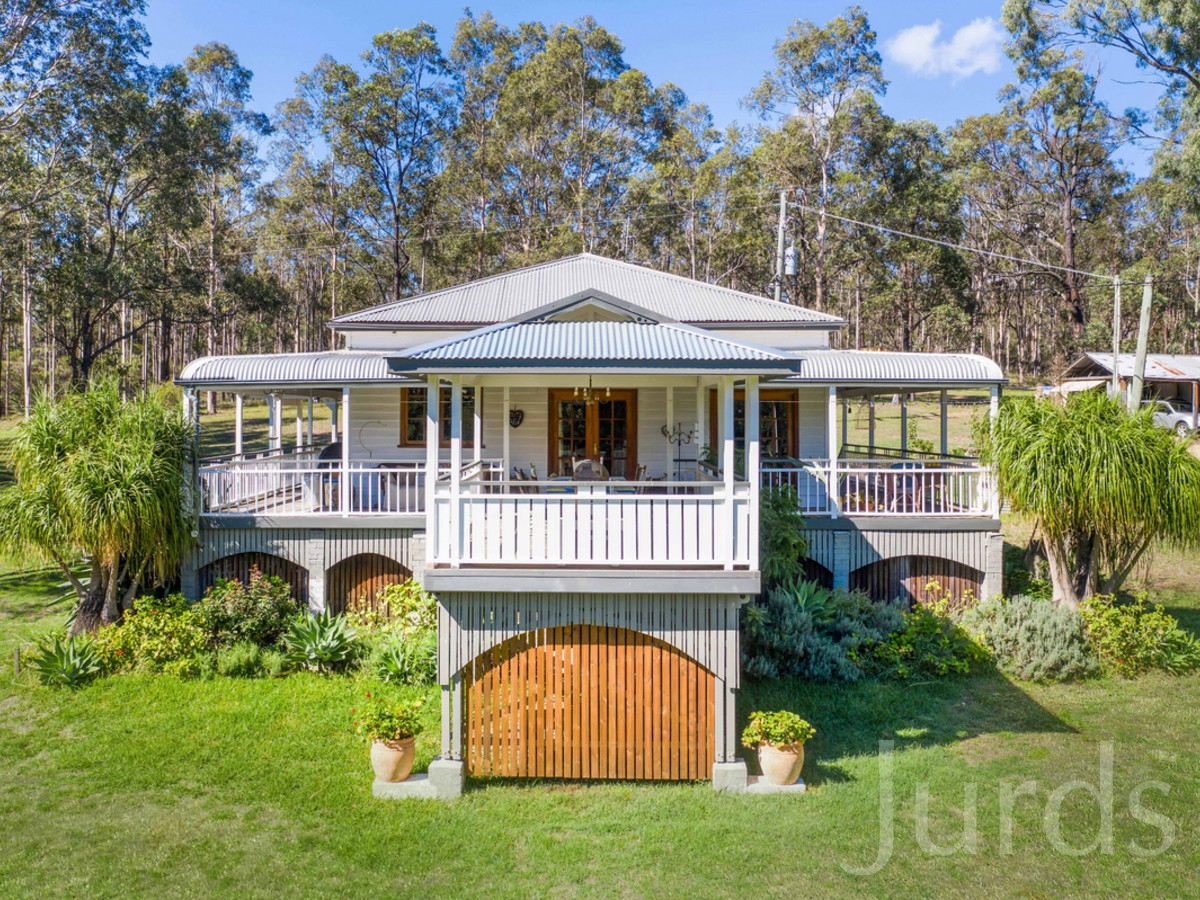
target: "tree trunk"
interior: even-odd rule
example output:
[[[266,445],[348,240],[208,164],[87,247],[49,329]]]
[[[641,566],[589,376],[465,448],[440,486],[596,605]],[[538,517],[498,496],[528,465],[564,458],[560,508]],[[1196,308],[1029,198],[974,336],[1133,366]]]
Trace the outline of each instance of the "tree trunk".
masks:
[[[112,582],[111,573],[93,564],[91,579],[86,593],[81,600],[71,634],[86,632],[94,633],[100,628],[120,620],[120,611],[116,606],[115,586]]]

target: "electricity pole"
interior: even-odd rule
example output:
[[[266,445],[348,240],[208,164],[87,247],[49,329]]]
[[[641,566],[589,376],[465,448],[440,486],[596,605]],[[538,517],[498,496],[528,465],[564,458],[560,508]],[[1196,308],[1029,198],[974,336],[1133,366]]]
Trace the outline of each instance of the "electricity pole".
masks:
[[[1120,381],[1118,369],[1118,361],[1120,353],[1121,288],[1121,283],[1119,277],[1114,277],[1114,307],[1112,325],[1112,375],[1110,391],[1110,396],[1116,399],[1119,395],[1120,387]]]
[[[1152,295],[1152,275],[1148,275],[1144,283],[1134,370],[1128,401],[1128,409],[1131,414],[1137,411],[1141,404],[1144,380],[1145,362],[1150,324],[1150,319]]]
[[[777,239],[775,277],[775,289],[774,294],[776,302],[781,300],[782,282],[784,271],[784,261],[785,243],[786,207],[787,189],[780,190],[780,203]]]

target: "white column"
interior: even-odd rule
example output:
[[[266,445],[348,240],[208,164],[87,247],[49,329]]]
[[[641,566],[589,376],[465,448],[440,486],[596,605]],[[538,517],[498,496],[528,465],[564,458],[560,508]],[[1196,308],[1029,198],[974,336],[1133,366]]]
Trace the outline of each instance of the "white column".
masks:
[[[703,448],[708,445],[707,424],[707,391],[699,377],[697,377],[696,400],[697,418],[695,435],[697,459],[698,463],[703,457]]]
[[[296,448],[298,452],[304,442],[304,429],[302,403],[298,399],[296,403],[295,414]]]
[[[503,407],[502,428],[503,438],[502,445],[503,469],[502,478],[507,481],[511,476],[510,442],[511,434],[510,415],[511,411],[510,398],[510,388],[507,384],[502,387],[502,401]]]
[[[313,443],[314,437],[313,425],[314,427],[313,398],[310,396],[307,401],[307,417],[306,442],[310,447]]]
[[[869,432],[868,439],[869,452],[868,457],[874,458],[876,417],[875,410],[875,394],[868,395],[869,417]]]
[[[725,498],[725,569],[733,569],[735,522],[734,489],[735,481],[735,438],[734,419],[735,407],[734,380],[732,376],[723,376],[720,393],[722,445],[722,463]]]
[[[244,454],[244,395],[239,392],[235,394],[235,426],[234,449],[235,454],[240,457]]]
[[[829,467],[828,474],[828,491],[831,516],[835,518],[840,515],[840,505],[837,468],[838,468],[837,417],[838,410],[837,391],[836,386],[830,386],[828,390],[827,411],[827,451]]]
[[[338,414],[339,408],[337,400],[327,400],[326,404],[330,410],[331,415],[330,432],[330,445],[338,440],[339,426],[339,418]]]
[[[948,392],[944,389],[940,391],[940,452],[944,456],[948,454]]]
[[[714,460],[719,470],[723,464],[724,445],[725,435],[725,411],[726,405],[723,379],[718,379],[715,392],[716,414],[715,420],[716,424],[716,434],[710,436]]]
[[[674,387],[669,385],[666,389],[666,412],[665,416],[667,430],[666,445],[668,463],[667,467],[668,475],[668,481],[678,479],[678,473],[675,469],[675,446],[671,440],[675,427],[674,404]]]
[[[747,537],[750,563],[752,569],[758,569],[759,547],[759,530],[758,526],[760,494],[760,425],[759,382],[757,376],[747,376],[745,387],[746,478],[749,483],[749,528]]]
[[[842,445],[849,444],[848,435],[849,404],[848,400],[842,400],[841,405],[841,425]]]
[[[994,518],[998,518],[1000,513],[1000,497],[997,478],[995,472],[990,472],[988,476],[989,488],[988,506],[990,515]],[[990,389],[989,412],[990,425],[994,428],[998,420],[999,410],[1000,386],[994,385]]]
[[[906,394],[902,392],[900,395],[900,408],[901,416],[900,420],[901,438],[900,444],[902,452],[906,452],[908,448],[908,409],[907,405]]]
[[[271,419],[271,431],[270,449],[275,450],[281,450],[283,429],[282,424],[282,397],[276,393],[272,393],[270,397]]]
[[[342,464],[340,499],[340,508],[343,515],[347,515],[350,507],[351,494],[352,488],[349,475],[350,449],[350,387],[343,387],[341,407]]]
[[[437,540],[437,525],[435,517],[436,488],[438,473],[439,451],[439,414],[438,379],[433,375],[427,376],[426,389],[426,410],[425,429],[426,451],[425,478],[426,544],[427,558],[436,558],[440,545]]]
[[[461,375],[454,374],[451,378],[450,464],[451,549],[450,562],[453,568],[458,568],[461,548],[462,522],[460,503],[462,456],[462,394]]]
[[[482,439],[483,431],[482,408],[482,397],[483,389],[478,383],[474,388],[473,423],[473,452],[472,457],[473,461],[478,462],[482,459],[482,452],[483,444]]]

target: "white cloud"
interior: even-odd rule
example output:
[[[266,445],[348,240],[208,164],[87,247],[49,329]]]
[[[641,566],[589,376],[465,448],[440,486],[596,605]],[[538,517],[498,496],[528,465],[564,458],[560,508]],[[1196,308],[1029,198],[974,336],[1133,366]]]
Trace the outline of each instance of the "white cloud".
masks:
[[[956,79],[965,78],[978,72],[995,73],[1001,68],[1004,33],[1000,25],[990,17],[976,19],[960,28],[947,40],[939,40],[943,24],[938,20],[926,25],[915,25],[899,32],[885,43],[885,51],[888,57],[913,73],[928,79],[949,73]]]

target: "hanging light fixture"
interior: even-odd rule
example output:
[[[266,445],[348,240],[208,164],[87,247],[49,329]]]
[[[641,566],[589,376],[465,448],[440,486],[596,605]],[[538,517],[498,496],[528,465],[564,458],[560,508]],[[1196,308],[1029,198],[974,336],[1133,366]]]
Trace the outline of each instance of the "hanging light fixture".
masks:
[[[592,376],[589,375],[587,386],[582,388],[577,386],[574,390],[574,396],[576,400],[582,399],[585,405],[591,407],[599,398],[598,392],[594,391],[592,381]],[[604,390],[604,395],[605,399],[611,399],[611,389],[606,387]]]

